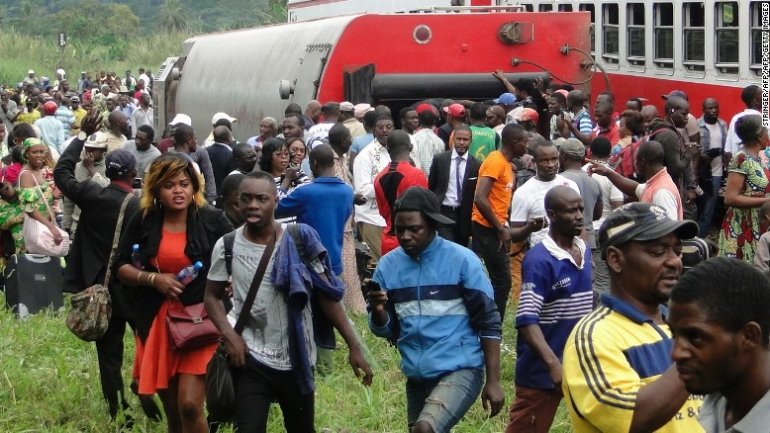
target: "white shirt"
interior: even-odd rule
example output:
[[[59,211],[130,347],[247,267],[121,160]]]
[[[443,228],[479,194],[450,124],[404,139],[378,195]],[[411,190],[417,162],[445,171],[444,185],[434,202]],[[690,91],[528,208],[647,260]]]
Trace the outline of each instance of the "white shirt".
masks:
[[[329,131],[336,123],[320,123],[311,127],[305,134],[305,142],[307,146],[307,151],[308,153],[316,146],[324,143],[324,140],[328,140]]]
[[[721,129],[718,123],[711,124],[705,123],[705,125],[709,132],[710,143],[703,143],[709,145],[708,149],[715,149],[713,148],[721,149],[722,143],[722,134]],[[711,160],[711,170],[712,176],[719,177],[723,176],[723,160],[721,156],[717,156]]]
[[[355,222],[365,223],[381,227],[386,227],[386,222],[380,214],[376,203],[374,186],[373,182],[378,173],[388,166],[391,161],[389,154],[384,146],[382,146],[376,139],[358,154],[354,161],[353,172],[354,192],[363,196],[367,199],[367,203],[355,206]]]
[[[548,219],[544,205],[544,199],[546,194],[551,188],[561,185],[570,187],[580,195],[579,188],[575,182],[561,175],[557,174],[553,181],[547,182],[541,181],[534,177],[529,180],[514,192],[512,200],[510,221],[513,223],[525,223],[531,218],[537,218],[542,217]],[[530,235],[530,246],[533,246],[543,240],[548,233],[548,224],[544,224],[542,229]]]
[[[460,184],[464,183],[464,179],[468,155],[467,151],[461,156],[456,153],[456,150],[452,149],[448,186],[442,205],[456,207],[460,205],[462,197],[458,196],[456,181],[458,167],[460,171]],[[460,162],[457,161],[458,157],[460,158]]]
[[[738,119],[746,115],[762,115],[759,111],[752,109],[748,108],[741,112],[734,115],[730,122],[726,140],[725,145],[724,152],[734,154],[743,148],[742,141],[737,135],[735,131],[735,125]]]
[[[133,131],[134,136],[140,126],[145,125],[153,126],[153,107],[148,107],[146,111],[140,106],[132,113],[131,120],[133,127]]]
[[[593,222],[594,232],[598,233],[602,223],[613,209],[611,203],[620,201],[622,203],[624,200],[624,194],[605,176],[594,173],[591,176],[596,180],[600,187],[602,194],[602,200],[603,210],[601,218]],[[592,164],[589,163],[582,167],[584,171],[588,172]]]
[[[434,157],[445,150],[445,143],[429,128],[423,128],[416,131],[411,137],[411,141],[413,145],[413,149],[412,154],[416,157],[415,162],[420,170],[427,176],[429,176],[430,168]]]
[[[662,207],[665,210],[668,217],[673,220],[678,220],[678,208],[676,199],[671,192],[663,188],[661,188],[653,195],[652,204]],[[641,197],[647,186],[646,184],[639,184],[635,191],[637,198]]]

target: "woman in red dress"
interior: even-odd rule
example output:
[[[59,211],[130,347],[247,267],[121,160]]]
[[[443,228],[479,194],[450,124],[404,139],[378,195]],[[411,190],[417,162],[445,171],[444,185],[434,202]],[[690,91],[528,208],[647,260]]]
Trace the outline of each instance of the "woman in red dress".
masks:
[[[232,230],[232,226],[222,211],[207,204],[203,196],[203,182],[187,156],[169,153],[155,160],[147,173],[141,202],[142,211],[132,218],[123,234],[119,248],[120,256],[116,265],[118,277],[134,296],[134,314],[137,334],[134,373],[140,395],[151,395],[157,392],[162,400],[170,433],[195,433],[208,431],[204,409],[206,367],[216,348],[216,343],[193,349],[176,349],[172,347],[166,320],[169,309],[202,303],[207,273],[210,265],[210,252],[218,238]],[[204,266],[195,279],[186,286],[177,279],[178,272],[199,260]],[[133,245],[139,245],[138,255],[133,252]]]

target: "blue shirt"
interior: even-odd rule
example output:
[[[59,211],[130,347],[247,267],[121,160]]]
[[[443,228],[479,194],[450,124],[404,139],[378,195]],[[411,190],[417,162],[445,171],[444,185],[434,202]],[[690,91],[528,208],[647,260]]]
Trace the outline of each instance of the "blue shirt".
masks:
[[[369,327],[375,335],[396,340],[402,359],[401,368],[406,377],[413,379],[435,379],[460,369],[484,367],[484,358],[480,339],[500,339],[502,330],[500,316],[494,303],[491,284],[483,269],[480,259],[470,250],[436,235],[417,259],[410,257],[401,246],[383,256],[378,263],[373,278],[388,295],[386,307],[388,321],[382,326],[378,326],[369,318]]]
[[[591,250],[580,240],[576,240],[582,251],[583,258],[581,267],[576,266],[568,252],[558,247],[551,237],[547,236],[544,240],[527,252],[522,263],[522,279],[521,294],[515,322],[517,328],[530,325],[539,326],[549,347],[561,361],[565,344],[573,328],[582,317],[591,312],[593,299]],[[519,386],[538,389],[555,389],[554,384],[550,377],[548,367],[536,352],[522,338],[518,338],[515,382]]]
[[[297,222],[304,223],[314,228],[318,233],[322,243],[328,252],[334,273],[340,275],[342,271],[341,251],[345,226],[353,211],[353,189],[338,177],[318,177],[311,183],[298,187],[285,197],[279,201],[275,214],[277,218],[292,216],[297,216]]]
[[[374,141],[373,133],[367,133],[367,134],[354,138],[352,144],[350,148],[350,152],[358,154],[365,148]]]

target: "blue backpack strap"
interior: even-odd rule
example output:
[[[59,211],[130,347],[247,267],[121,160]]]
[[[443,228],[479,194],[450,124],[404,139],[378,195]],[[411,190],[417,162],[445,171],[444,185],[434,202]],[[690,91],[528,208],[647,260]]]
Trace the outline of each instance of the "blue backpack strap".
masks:
[[[235,235],[235,231],[231,231],[223,236],[224,255],[226,268],[228,274],[232,276],[232,268],[233,250]]]

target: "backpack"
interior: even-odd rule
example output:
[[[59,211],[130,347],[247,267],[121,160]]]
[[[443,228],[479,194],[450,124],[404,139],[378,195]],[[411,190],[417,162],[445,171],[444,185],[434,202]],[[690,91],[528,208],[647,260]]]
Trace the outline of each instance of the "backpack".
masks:
[[[638,148],[641,144],[645,143],[658,133],[669,128],[660,128],[642,137],[624,148],[617,154],[611,157],[609,161],[610,166],[613,167],[616,172],[627,178],[632,178],[636,175],[634,167],[634,162]]]

